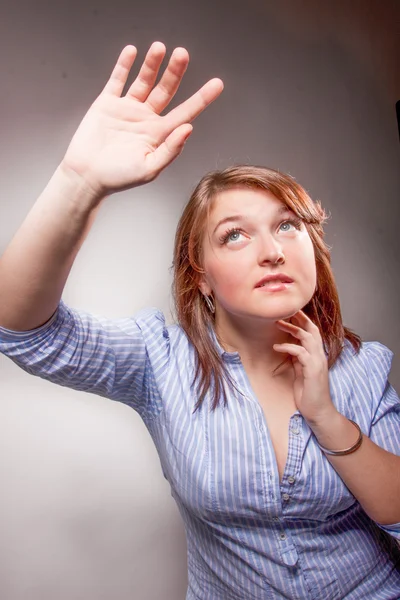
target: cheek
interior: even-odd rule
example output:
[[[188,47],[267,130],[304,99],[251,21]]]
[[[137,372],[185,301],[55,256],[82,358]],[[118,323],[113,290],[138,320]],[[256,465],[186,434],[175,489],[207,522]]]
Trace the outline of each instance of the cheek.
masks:
[[[224,297],[227,299],[235,297],[239,295],[243,289],[243,284],[247,275],[248,276],[249,270],[248,266],[241,265],[241,261],[237,257],[233,264],[226,264],[226,261],[220,260],[209,260],[205,267],[207,274],[207,280],[214,291],[215,295],[219,297]]]
[[[300,250],[299,248],[293,254],[291,263],[294,267],[294,275],[298,274],[298,282],[304,285],[301,286],[308,290],[310,288],[314,289],[316,284],[317,277],[316,273],[316,269],[314,249],[311,241],[309,237]]]
[[[243,285],[243,277],[239,268],[233,269],[217,269],[209,272],[210,276],[209,278],[211,283],[214,290],[218,290],[222,292],[225,290],[229,291],[230,290],[238,289],[239,284],[242,283]]]

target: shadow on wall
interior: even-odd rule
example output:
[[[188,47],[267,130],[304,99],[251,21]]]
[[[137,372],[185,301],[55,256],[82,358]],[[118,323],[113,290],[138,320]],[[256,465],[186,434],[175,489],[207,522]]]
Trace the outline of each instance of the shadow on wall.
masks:
[[[322,41],[325,43],[331,41],[336,45],[341,44],[346,55],[351,55],[363,70],[369,74],[373,71],[375,76],[381,79],[382,87],[388,93],[388,100],[393,106],[400,96],[400,39],[398,28],[400,13],[400,5],[396,2],[387,2],[378,3],[373,0],[354,0],[350,3],[346,0],[335,0],[335,2],[321,2],[317,0],[282,0],[278,3],[266,3],[262,0],[252,0],[260,13],[279,22],[279,27],[289,32],[292,37],[316,45]]]

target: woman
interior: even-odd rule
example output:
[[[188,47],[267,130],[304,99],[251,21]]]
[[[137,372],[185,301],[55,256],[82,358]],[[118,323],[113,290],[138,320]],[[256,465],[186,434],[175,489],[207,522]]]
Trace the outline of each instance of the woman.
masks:
[[[156,445],[164,471],[183,518],[187,532],[189,580],[187,599],[392,599],[400,597],[400,553],[394,538],[400,539],[400,402],[387,379],[393,353],[377,342],[364,343],[342,324],[339,303],[323,236],[324,212],[291,177],[263,167],[235,167],[203,177],[184,211],[177,230],[174,259],[174,291],[179,325],[167,328],[161,312],[146,308],[133,318],[110,320],[73,311],[60,298],[71,266],[104,196],[150,181],[178,155],[192,130],[190,122],[223,91],[221,80],[211,80],[200,91],[165,116],[159,116],[175,94],[188,63],[187,51],[176,48],[158,86],[155,82],[166,48],[157,42],[150,49],[135,81],[123,97],[122,93],[137,51],[130,45],[123,50],[107,84],[82,121],[60,166],[5,252],[0,263],[0,350],[27,371],[55,382],[127,403],[140,413]]]

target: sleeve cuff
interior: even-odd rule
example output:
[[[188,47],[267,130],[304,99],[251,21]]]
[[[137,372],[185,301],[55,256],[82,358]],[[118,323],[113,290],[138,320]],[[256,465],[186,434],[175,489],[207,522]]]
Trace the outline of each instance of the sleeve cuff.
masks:
[[[47,322],[42,325],[41,326],[31,330],[21,331],[10,330],[0,326],[0,341],[13,341],[35,337],[39,334],[43,333],[52,327],[52,325],[64,315],[68,310],[64,302],[61,300],[56,310]]]
[[[400,543],[400,522],[398,523],[387,525],[382,525],[378,523],[377,523],[380,528],[388,533],[393,537]]]

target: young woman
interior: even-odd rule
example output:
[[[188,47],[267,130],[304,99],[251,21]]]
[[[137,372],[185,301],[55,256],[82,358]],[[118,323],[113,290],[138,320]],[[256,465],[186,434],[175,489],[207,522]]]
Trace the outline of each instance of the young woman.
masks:
[[[71,310],[60,298],[73,261],[104,197],[151,180],[179,154],[192,130],[190,123],[222,90],[221,80],[211,80],[200,91],[164,116],[159,116],[175,94],[188,63],[187,51],[176,48],[158,85],[154,85],[166,48],[157,42],[150,49],[134,83],[122,94],[137,51],[130,45],[123,50],[107,84],[82,121],[58,169],[2,257],[0,264],[0,350],[28,372],[61,384],[124,402],[139,412],[151,435],[186,527],[189,577],[188,599],[238,600],[249,599],[392,600],[400,597],[400,553],[395,538],[400,539],[400,402],[388,381],[392,352],[378,342],[363,342],[342,324],[338,297],[323,236],[324,212],[291,177],[267,168],[239,166],[205,176],[194,191],[177,228],[174,258],[174,287],[178,324],[167,328],[162,313],[153,309],[142,310],[133,318],[110,320]]]

